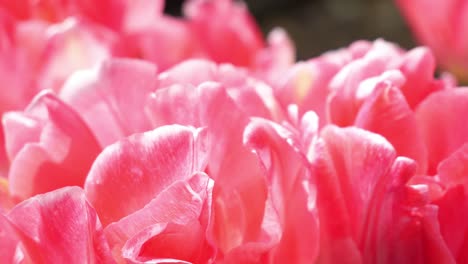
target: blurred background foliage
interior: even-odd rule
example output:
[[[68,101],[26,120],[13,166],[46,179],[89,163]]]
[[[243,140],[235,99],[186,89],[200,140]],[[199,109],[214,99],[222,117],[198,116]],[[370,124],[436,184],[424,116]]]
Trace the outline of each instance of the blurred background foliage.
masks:
[[[381,38],[397,43],[403,47],[410,48],[416,45],[413,40],[410,32],[395,6],[393,0],[244,0],[265,35],[272,29],[279,26],[286,29],[296,46],[298,59],[302,60],[316,56],[326,51],[349,45],[353,41],[361,39],[373,40]],[[180,15],[181,6],[184,0],[171,0],[166,2],[166,13],[176,16]]]

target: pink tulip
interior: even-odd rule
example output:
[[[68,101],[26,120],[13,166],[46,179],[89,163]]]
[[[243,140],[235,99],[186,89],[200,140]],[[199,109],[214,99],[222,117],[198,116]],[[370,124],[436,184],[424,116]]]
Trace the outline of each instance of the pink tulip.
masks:
[[[245,6],[234,1],[188,0],[184,7],[184,18],[168,17],[162,13],[163,1],[103,1],[95,5],[89,1],[0,1],[0,78],[14,93],[0,93],[0,112],[4,111],[0,144],[5,146],[3,175],[0,179],[0,260],[9,263],[407,263],[464,263],[468,261],[468,195],[468,182],[466,178],[468,127],[461,121],[468,110],[468,93],[451,77],[434,78],[436,62],[430,50],[422,47],[407,51],[384,40],[356,42],[347,47],[294,65],[294,47],[283,30],[273,30],[265,44]]]
[[[466,33],[468,30],[468,1],[462,0],[433,1],[415,0],[398,0],[397,3],[419,42],[431,48],[437,58],[440,65],[445,69],[456,75],[461,79],[466,81],[468,78],[468,37]]]
[[[101,1],[97,4],[92,1],[63,1],[59,0],[21,1],[1,0],[0,5],[0,33],[2,40],[0,47],[0,79],[14,88],[15,92],[0,92],[0,113],[10,110],[18,110],[26,106],[27,102],[39,91],[45,89],[60,91],[65,80],[75,71],[91,67],[111,57],[131,57],[142,58],[155,63],[160,70],[164,70],[184,60],[192,58],[205,58],[219,62],[225,62],[253,69],[263,78],[267,79],[293,62],[293,48],[285,33],[270,42],[270,47],[266,47],[258,28],[244,5],[230,1],[204,1],[192,0],[185,3],[185,18],[175,18],[163,14],[164,0],[133,0]],[[2,150],[0,154],[0,169],[3,175],[8,167]],[[0,146],[3,146],[3,131],[0,131]],[[212,19],[218,17],[224,19]]]

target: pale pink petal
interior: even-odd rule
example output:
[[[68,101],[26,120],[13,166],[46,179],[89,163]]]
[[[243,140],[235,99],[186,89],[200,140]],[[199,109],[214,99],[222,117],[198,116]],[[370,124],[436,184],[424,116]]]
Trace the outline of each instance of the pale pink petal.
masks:
[[[151,91],[155,88],[156,78],[156,69],[154,65],[147,62],[127,59],[112,59],[104,62],[94,69],[76,72],[68,79],[60,93],[61,98],[72,106],[83,118],[95,134],[101,146],[106,146],[126,136],[151,129],[149,122],[144,113],[144,102]]]
[[[49,27],[46,33],[48,37],[42,54],[38,79],[38,86],[42,89],[52,89],[56,91],[60,89],[64,82],[74,71],[88,68],[110,57],[116,53],[117,37],[113,32],[105,28],[75,19],[69,18],[61,23]]]
[[[201,151],[197,146],[198,141],[203,140],[198,131],[192,128],[175,125],[160,127],[155,130],[140,134],[135,134],[114,144],[107,147],[96,159],[86,180],[85,189],[88,198],[98,213],[105,226],[122,218],[142,208],[161,192],[176,181],[188,179],[196,171],[204,171],[203,161],[198,159]]]
[[[85,178],[94,159],[101,150],[94,136],[78,115],[52,93],[46,91],[39,94],[26,109],[24,112],[12,112],[5,114],[2,120],[5,130],[7,152],[11,161],[11,167],[9,173],[9,187],[12,196],[23,200],[33,195],[53,190],[61,187],[74,185],[83,186]]]
[[[218,68],[216,64],[210,61],[201,59],[191,59],[180,63],[174,66],[158,75],[158,79],[159,81],[158,86],[162,88],[172,85],[177,84],[190,84],[194,86],[197,86],[202,83],[208,81],[217,81],[217,76]]]
[[[9,213],[7,217],[13,224],[18,233],[26,251],[32,260],[47,263],[81,263],[85,262],[96,263],[115,263],[110,254],[109,248],[103,234],[101,225],[97,215],[93,208],[87,202],[83,190],[77,187],[67,187],[61,189],[31,198],[18,205]]]
[[[158,22],[158,18],[162,15],[164,7],[164,0],[123,0],[119,1],[104,1],[107,2],[122,2],[124,5],[124,15],[122,23],[122,29],[125,33],[138,31],[143,29],[144,30]]]
[[[424,139],[428,152],[428,173],[432,175],[436,174],[437,167],[439,163],[464,144],[468,139],[468,123],[462,121],[468,111],[468,90],[464,89],[452,89],[450,90],[434,93],[420,104],[416,111],[416,117]]]

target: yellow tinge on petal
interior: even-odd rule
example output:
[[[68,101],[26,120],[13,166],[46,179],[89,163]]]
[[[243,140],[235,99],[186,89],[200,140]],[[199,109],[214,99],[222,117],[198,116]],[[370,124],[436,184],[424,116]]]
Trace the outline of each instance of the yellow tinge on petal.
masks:
[[[294,96],[295,102],[300,103],[304,100],[313,84],[313,76],[311,72],[307,69],[303,68],[301,68],[297,73],[294,84]]]
[[[8,179],[1,177],[0,178],[0,212],[3,210],[7,210],[7,211],[13,207],[14,205],[9,192],[9,188]]]

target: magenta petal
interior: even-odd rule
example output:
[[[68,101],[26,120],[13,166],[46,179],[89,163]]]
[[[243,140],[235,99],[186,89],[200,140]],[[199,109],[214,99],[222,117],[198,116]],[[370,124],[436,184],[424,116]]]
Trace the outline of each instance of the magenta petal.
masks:
[[[434,93],[424,100],[419,106],[416,111],[416,117],[422,133],[428,152],[428,174],[432,175],[436,174],[438,164],[461,146],[468,141],[468,123],[459,121],[464,119],[468,110],[468,89],[453,89]]]
[[[101,146],[106,146],[124,137],[132,134],[146,131],[152,128],[144,112],[144,102],[151,91],[155,88],[156,82],[156,67],[152,64],[147,62],[127,59],[112,59],[102,63],[96,68],[90,70],[78,71],[69,78],[61,91],[60,96],[82,115],[83,118],[96,135]]]
[[[100,216],[104,226],[116,221],[142,208],[162,191],[176,181],[188,179],[195,171],[204,171],[204,161],[198,159],[201,155],[197,146],[199,131],[183,126],[174,125],[161,127],[155,130],[140,134],[136,134],[107,147],[97,158],[92,167],[85,184],[85,190],[88,198]]]
[[[67,187],[45,194],[36,196],[25,201],[15,207],[8,215],[9,220],[12,222],[16,229],[27,253],[32,260],[44,263],[83,263],[83,261],[93,263],[114,263],[108,246],[103,234],[101,225],[97,215],[93,208],[87,203],[83,190],[77,187]]]
[[[43,92],[36,97],[24,112],[11,112],[4,115],[3,122],[5,130],[7,152],[12,162],[9,174],[10,193],[17,198],[24,199],[36,194],[53,190],[61,187],[73,185],[82,186],[89,169],[100,149],[93,135],[78,115],[54,95],[49,92]]]

